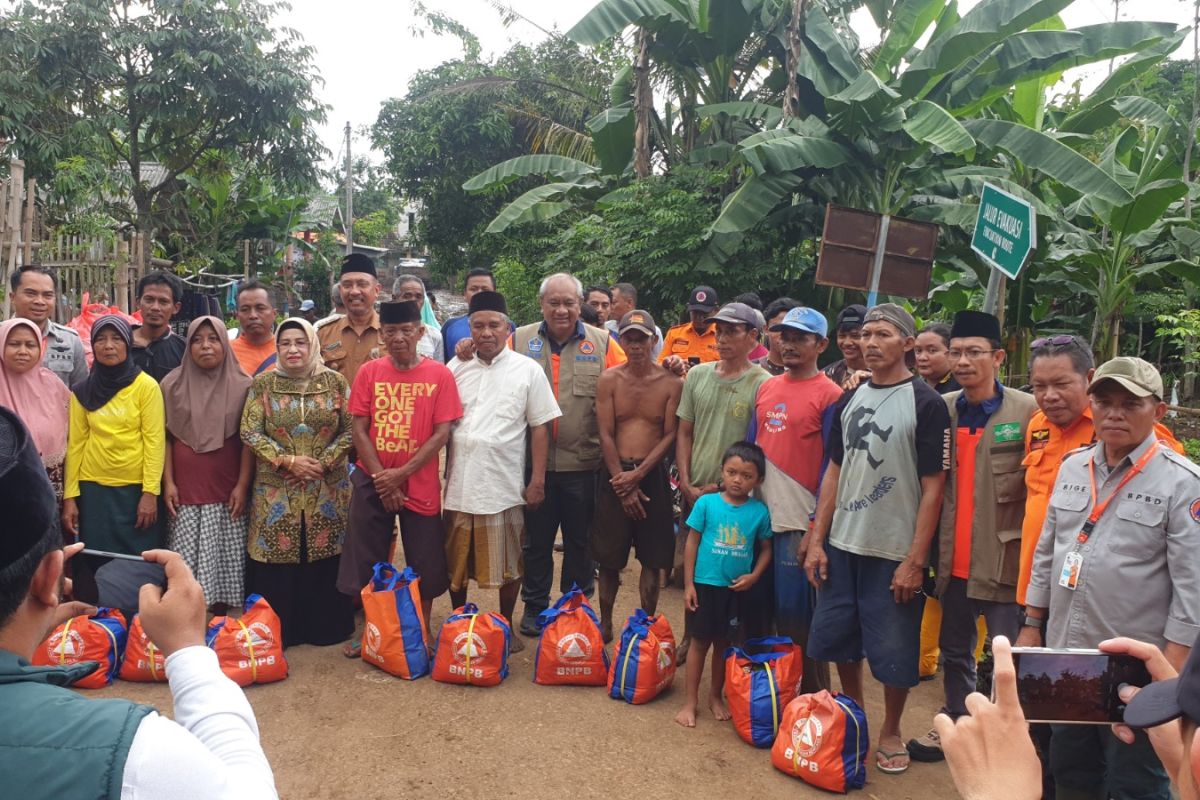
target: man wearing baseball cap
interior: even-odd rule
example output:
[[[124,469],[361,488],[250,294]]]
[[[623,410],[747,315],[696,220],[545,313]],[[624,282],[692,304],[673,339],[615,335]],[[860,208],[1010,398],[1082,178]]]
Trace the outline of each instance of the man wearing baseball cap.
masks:
[[[1125,636],[1158,646],[1173,666],[1182,667],[1200,630],[1200,468],[1159,441],[1153,428],[1166,412],[1161,376],[1153,366],[1140,358],[1118,357],[1098,367],[1088,388],[1098,442],[1065,458],[1056,480],[1035,554],[1018,645],[1092,649],[1108,638]],[[1090,726],[1054,726],[1050,749],[1050,766],[1058,791],[1124,798],[1169,797],[1169,777],[1144,734],[1123,746],[1109,729]]]
[[[314,300],[306,299],[301,302],[299,309],[300,315],[311,323],[316,323],[319,317]]]
[[[770,512],[773,535],[774,604],[777,630],[800,644],[805,659],[801,691],[808,693],[830,688],[829,665],[808,658],[808,638],[816,597],[814,587],[798,578],[802,567],[799,556],[801,542],[809,527],[815,508],[821,464],[824,456],[823,425],[828,412],[842,396],[842,390],[817,368],[817,359],[828,345],[826,317],[813,308],[793,307],[770,328],[785,372],[762,383],[755,400],[751,437],[763,450],[767,461],[761,495]]]
[[[651,356],[658,339],[654,318],[646,310],[635,309],[625,313],[618,323],[619,340],[628,360],[601,373],[597,386],[596,411],[603,462],[597,483],[596,508],[590,535],[591,554],[599,567],[599,596],[602,631],[605,643],[613,638],[613,610],[622,572],[633,547],[641,569],[638,587],[641,606],[649,615],[655,614],[659,595],[659,571],[672,568],[675,549],[672,497],[664,459],[675,443],[678,421],[676,415],[684,381],[654,363]]]
[[[713,362],[719,359],[715,331],[708,319],[718,304],[718,296],[713,288],[702,285],[692,290],[688,300],[689,321],[670,328],[664,338],[664,343],[658,360],[678,373],[680,365],[684,369],[697,364]]]
[[[722,456],[729,446],[745,439],[759,386],[770,377],[766,371],[750,362],[748,357],[761,339],[760,314],[749,306],[737,302],[727,304],[715,314],[706,318],[705,323],[713,326],[720,360],[692,367],[688,373],[678,410],[679,424],[676,446],[676,461],[682,498],[681,519],[686,519],[692,507],[701,495],[718,491]],[[677,540],[675,558],[678,574],[682,574],[683,540]],[[681,661],[685,656],[690,637],[685,623],[685,635],[680,645]],[[743,624],[752,629],[764,620],[743,620]],[[755,631],[750,635],[766,635]]]
[[[859,701],[863,700],[863,657],[884,689],[884,716],[875,753],[876,767],[886,773],[901,773],[910,766],[900,727],[908,692],[919,682],[920,627],[924,603],[922,585],[940,509],[948,465],[949,413],[941,395],[910,372],[905,361],[915,345],[916,327],[912,316],[902,306],[886,303],[871,308],[864,317],[861,344],[871,377],[838,401],[829,438],[829,464],[822,480],[816,516],[807,536],[805,570],[814,586],[822,589],[808,644],[812,658],[836,663],[843,692]]]
[[[838,385],[845,388],[848,381],[856,372],[869,372],[860,343],[861,332],[868,309],[862,304],[849,304],[838,314],[835,324],[836,345],[844,358],[827,366],[823,372]]]

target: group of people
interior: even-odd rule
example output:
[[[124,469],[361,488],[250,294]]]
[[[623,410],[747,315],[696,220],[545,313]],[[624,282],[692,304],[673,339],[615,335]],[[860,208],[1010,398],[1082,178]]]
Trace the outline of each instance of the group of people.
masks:
[[[473,269],[466,278],[467,313],[434,328],[420,278],[398,277],[387,302],[372,260],[351,254],[341,265],[337,288],[346,312],[312,323],[296,316],[277,324],[269,290],[252,280],[238,287],[236,339],[213,316],[194,319],[183,337],[170,330],[182,288],[171,274],[151,273],[137,285],[142,326],[105,316],[92,327],[90,372],[76,335],[52,322],[54,275],[30,266],[12,276],[14,318],[0,326],[0,403],[20,417],[61,500],[63,531],[92,548],[133,554],[165,546],[183,556],[212,610],[238,606],[250,591],[266,596],[281,616],[285,645],[342,643],[347,656],[359,654],[354,604],[376,561],[388,560],[398,531],[405,562],[421,575],[420,596],[427,625],[433,601],[448,590],[455,607],[466,602],[469,582],[499,590],[501,612],[524,637],[535,637],[554,588],[554,548],[561,535],[563,554],[557,590],[597,594],[603,636],[611,640],[621,573],[633,553],[639,562],[638,601],[652,615],[671,576],[683,587],[686,612],[678,659],[687,666],[680,725],[695,726],[706,659],[713,654],[707,708],[726,720],[722,651],[729,643],[771,633],[789,636],[804,648],[804,692],[831,688],[831,663],[844,693],[864,702],[864,660],[885,696],[874,761],[886,774],[945,757],[942,736],[966,729],[982,639],[1085,649],[1117,636],[1132,636],[1180,670],[1200,630],[1200,473],[1164,426],[1163,379],[1145,360],[1119,357],[1096,368],[1087,342],[1064,334],[1032,342],[1029,394],[999,382],[1006,354],[997,318],[974,310],[922,328],[899,304],[847,305],[834,318],[785,296],[765,305],[752,293],[722,305],[711,286],[696,286],[687,297],[687,320],[663,332],[629,283],[586,288],[569,273],[550,275],[538,288],[541,319],[517,327],[488,270]],[[1084,726],[1035,727],[1046,779],[1063,796],[1170,797],[1169,778],[1145,733]],[[900,729],[907,695],[941,664],[946,719],[906,742]],[[842,358],[819,367],[832,337]]]

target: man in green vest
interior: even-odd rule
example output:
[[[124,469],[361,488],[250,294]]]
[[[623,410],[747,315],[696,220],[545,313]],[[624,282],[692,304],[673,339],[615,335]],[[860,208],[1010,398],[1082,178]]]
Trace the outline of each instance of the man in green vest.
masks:
[[[937,593],[943,608],[939,644],[943,656],[945,705],[940,710],[954,720],[967,714],[966,697],[976,689],[976,652],[977,618],[984,617],[989,635],[1015,638],[1019,625],[1016,591],[1025,500],[1024,440],[1029,421],[1037,406],[1033,397],[1017,390],[1004,388],[997,378],[1004,359],[999,319],[985,312],[965,310],[955,314],[948,355],[954,376],[963,389],[943,395],[951,419],[950,466],[939,525],[939,546],[936,552]],[[909,742],[907,749],[914,760],[929,762],[944,759],[936,729]]]
[[[60,602],[60,593],[70,585],[63,577],[64,560],[83,547],[78,543],[63,551],[53,490],[29,434],[13,412],[0,408],[0,504],[7,516],[0,542],[0,768],[6,797],[34,800],[58,798],[202,797],[206,798],[277,797],[272,772],[259,743],[254,713],[241,690],[220,671],[216,654],[203,643],[206,614],[203,590],[179,555],[164,550],[148,551],[142,557],[165,567],[167,589],[147,584],[140,591],[140,613],[144,630],[165,657],[176,721],[159,716],[153,708],[118,699],[89,700],[65,687],[98,669],[94,660],[64,666],[34,667],[29,662],[54,627],[75,615],[95,611],[81,604]]]
[[[588,532],[594,512],[596,471],[602,460],[595,406],[599,376],[604,369],[627,361],[623,351],[606,331],[580,322],[583,288],[579,280],[564,272],[546,277],[538,291],[544,321],[519,327],[510,340],[513,350],[536,361],[543,368],[563,415],[551,423],[551,440],[542,502],[527,498],[522,596],[525,606],[519,632],[527,636],[539,635],[538,615],[548,607],[553,576],[553,545],[560,527],[565,548],[559,591],[566,593],[574,583],[590,597],[594,588],[594,568],[588,553]]]

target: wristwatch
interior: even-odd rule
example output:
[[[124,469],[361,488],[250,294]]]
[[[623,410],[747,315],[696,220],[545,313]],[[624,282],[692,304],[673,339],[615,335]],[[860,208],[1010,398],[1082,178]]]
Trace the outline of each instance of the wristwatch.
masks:
[[[1036,629],[1040,631],[1044,630],[1046,621],[1045,618],[1036,618],[1025,614],[1022,624],[1024,627],[1028,627]]]

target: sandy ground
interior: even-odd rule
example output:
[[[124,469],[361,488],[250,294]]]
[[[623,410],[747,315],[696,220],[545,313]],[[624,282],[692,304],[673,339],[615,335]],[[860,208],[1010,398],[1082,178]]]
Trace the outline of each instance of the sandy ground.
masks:
[[[324,798],[543,798],[620,796],[645,798],[820,797],[829,795],[773,769],[768,750],[758,750],[742,742],[728,722],[718,723],[704,709],[695,729],[685,730],[672,721],[682,701],[682,669],[673,688],[648,705],[633,706],[608,698],[601,687],[543,687],[532,683],[533,646],[511,658],[509,679],[494,689],[439,684],[428,678],[404,682],[359,661],[343,659],[339,649],[302,646],[286,651],[291,671],[287,681],[247,689],[281,797],[293,800]],[[914,764],[906,774],[896,776],[880,773],[871,762],[862,796],[887,800],[956,797],[946,764]],[[923,734],[941,703],[941,682],[935,679],[914,689],[905,717],[905,738]],[[116,682],[112,687],[87,695],[124,697],[172,711],[167,686]],[[622,621],[636,607],[637,566],[625,572],[616,610]],[[880,686],[868,679],[867,711],[873,746],[882,710]],[[659,607],[680,631],[682,618],[682,591],[667,588]],[[497,593],[474,590],[471,599],[485,609],[497,607]],[[450,614],[448,595],[434,604],[435,621]]]

